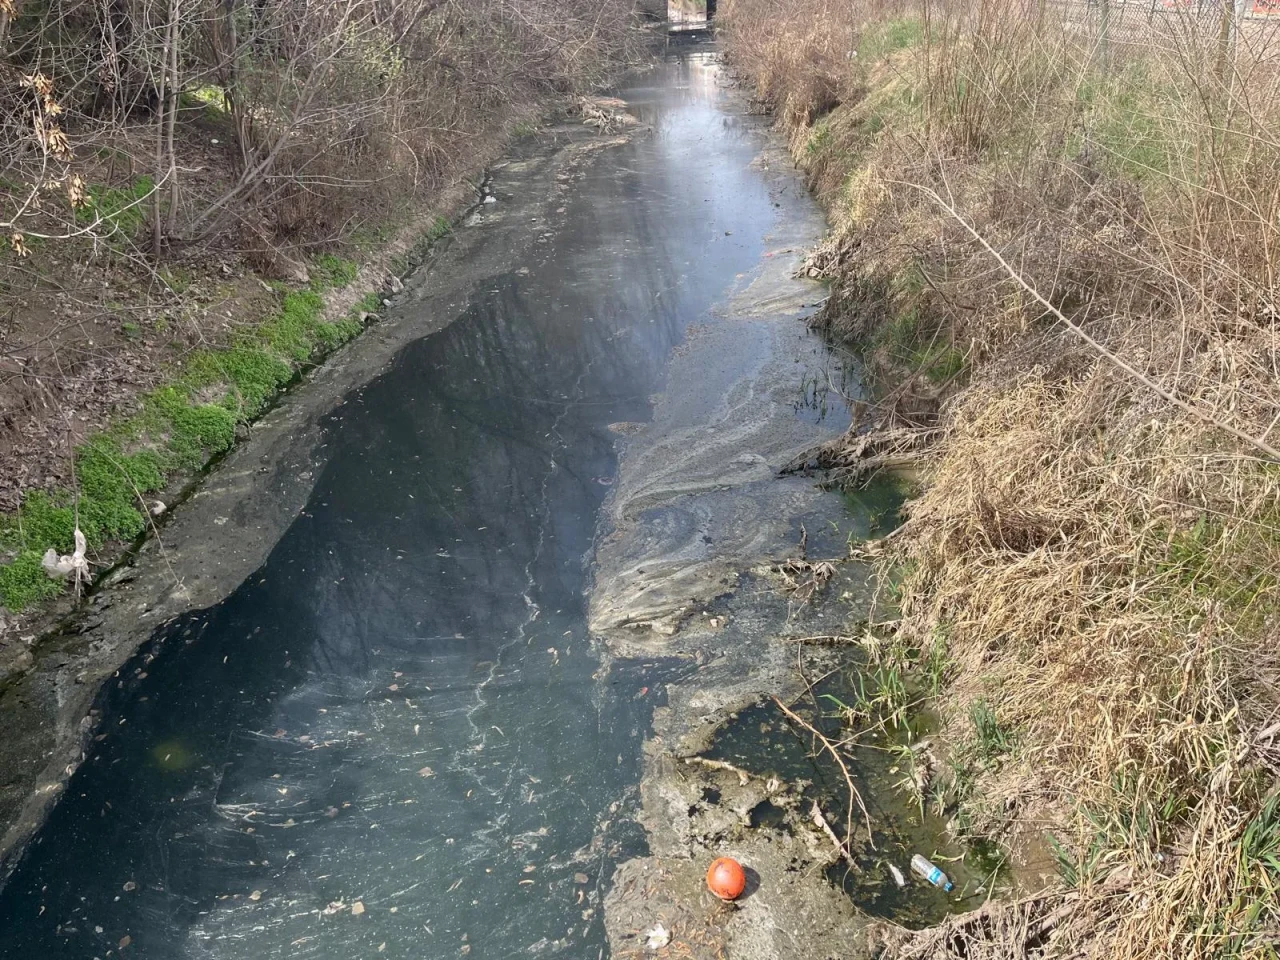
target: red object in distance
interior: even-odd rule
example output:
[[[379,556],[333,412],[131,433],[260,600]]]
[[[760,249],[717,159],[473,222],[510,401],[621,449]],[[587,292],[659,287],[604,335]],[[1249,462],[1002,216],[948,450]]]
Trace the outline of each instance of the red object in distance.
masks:
[[[742,894],[746,885],[745,871],[739,862],[731,858],[719,858],[711,864],[707,874],[707,884],[712,893],[723,900],[732,901]]]

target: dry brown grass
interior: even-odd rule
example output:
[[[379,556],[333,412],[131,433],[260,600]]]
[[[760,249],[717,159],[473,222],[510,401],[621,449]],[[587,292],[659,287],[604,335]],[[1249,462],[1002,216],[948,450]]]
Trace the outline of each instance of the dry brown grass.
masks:
[[[1250,41],[1226,57],[1213,29],[1170,15],[1108,47],[1072,7],[974,2],[847,5],[801,0],[783,9],[764,0],[732,0],[721,7],[731,55],[788,127],[794,152],[835,215],[836,229],[813,259],[834,285],[824,325],[859,344],[884,387],[841,447],[825,455],[847,475],[914,457],[924,482],[893,542],[905,637],[923,651],[946,644],[948,686],[939,701],[954,762],[938,794],[962,829],[1008,840],[1047,830],[1060,844],[1064,878],[1081,894],[967,928],[966,934],[894,941],[898,956],[1262,957],[1276,955],[1280,850],[1276,592],[1280,587],[1280,468],[1269,454],[1280,409],[1280,83],[1263,27],[1250,23]],[[1013,746],[979,764],[959,762],[982,736],[971,711],[980,702]],[[1014,941],[1068,901],[1072,905],[1044,936]]]

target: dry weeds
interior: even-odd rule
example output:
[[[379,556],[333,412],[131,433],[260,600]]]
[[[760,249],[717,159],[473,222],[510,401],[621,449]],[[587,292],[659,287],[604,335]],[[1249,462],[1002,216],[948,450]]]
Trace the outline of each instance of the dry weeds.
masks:
[[[848,479],[910,461],[923,484],[889,546],[902,604],[900,636],[925,651],[945,643],[947,687],[938,701],[954,756],[974,741],[979,702],[1013,746],[940,799],[959,828],[1009,841],[1048,830],[1058,844],[1067,896],[1001,906],[889,946],[891,957],[1274,957],[1280,916],[1280,752],[1276,596],[1280,581],[1280,471],[1272,437],[1280,415],[1280,137],[1280,82],[1265,25],[1253,22],[1234,51],[1202,24],[1165,12],[1146,32],[1106,44],[1077,8],[971,2],[843,5],[805,0],[781,9],[762,0],[734,0],[721,7],[731,55],[789,130],[794,153],[833,212],[837,227],[812,261],[833,283],[824,326],[857,343],[883,386],[843,443],[818,457]]]

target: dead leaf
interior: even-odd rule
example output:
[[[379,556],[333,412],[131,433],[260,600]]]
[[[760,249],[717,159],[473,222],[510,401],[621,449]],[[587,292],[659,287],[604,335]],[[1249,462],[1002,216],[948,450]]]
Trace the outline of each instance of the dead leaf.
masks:
[[[418,771],[418,775],[424,778],[428,778],[434,776],[434,772],[432,768],[428,766],[425,766]]]
[[[357,916],[362,915],[365,911],[365,907],[362,901],[355,901],[351,907],[351,912],[353,916]]]
[[[262,894],[262,890],[255,890],[251,892],[248,898],[251,901],[257,902],[257,901],[261,900]]]
[[[128,947],[132,943],[132,939],[130,935],[125,935],[118,941],[118,949],[122,950]]]
[[[137,884],[131,880],[126,882],[123,886],[123,890],[126,892],[131,892],[137,889]]]
[[[574,881],[579,884],[586,884],[590,882],[590,878],[585,873],[575,873],[573,876]]]

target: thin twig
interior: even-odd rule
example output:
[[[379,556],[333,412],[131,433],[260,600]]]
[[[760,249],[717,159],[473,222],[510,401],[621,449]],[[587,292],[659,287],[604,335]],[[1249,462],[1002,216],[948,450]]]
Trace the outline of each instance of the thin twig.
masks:
[[[871,831],[870,818],[863,801],[843,758],[830,740],[814,727],[786,706],[777,696],[771,697],[775,703],[791,721],[811,733],[833,757],[841,770],[849,791],[849,800],[846,817],[846,838],[852,837],[853,827],[853,807],[855,802],[861,811],[868,833],[868,841],[872,850],[876,849]]]

